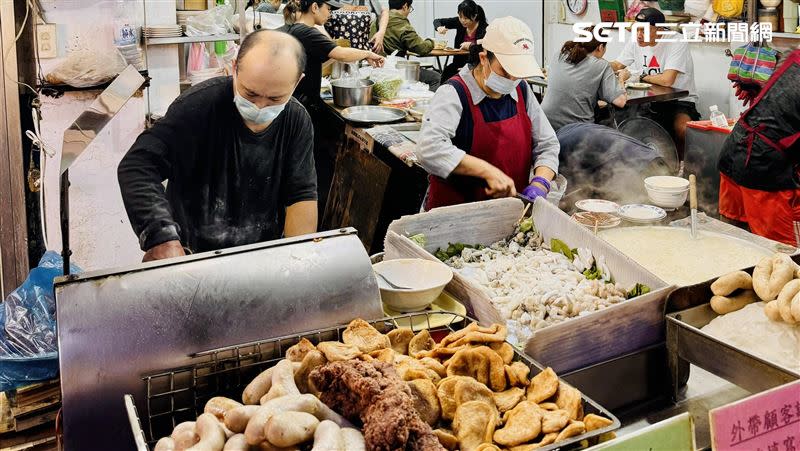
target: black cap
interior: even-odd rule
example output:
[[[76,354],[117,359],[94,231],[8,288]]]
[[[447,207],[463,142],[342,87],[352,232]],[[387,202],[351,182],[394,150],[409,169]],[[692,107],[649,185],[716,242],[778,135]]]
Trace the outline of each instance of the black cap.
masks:
[[[636,22],[644,22],[649,23],[653,26],[666,23],[666,19],[663,13],[659,10],[655,8],[643,8],[635,17]]]
[[[328,4],[334,10],[342,8],[343,5],[339,2],[335,0],[300,0],[301,10],[308,10],[312,4],[316,3],[320,5],[324,3]]]
[[[343,7],[343,6],[340,2],[333,0],[326,0],[325,3],[326,3],[333,9],[339,9]]]

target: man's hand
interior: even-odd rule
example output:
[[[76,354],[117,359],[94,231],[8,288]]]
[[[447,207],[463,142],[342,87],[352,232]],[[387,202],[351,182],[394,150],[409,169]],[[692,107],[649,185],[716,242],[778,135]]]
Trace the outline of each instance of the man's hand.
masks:
[[[383,44],[385,32],[383,31],[377,31],[369,41],[371,45],[372,51],[379,54],[384,52],[384,44]]]
[[[168,241],[150,248],[144,255],[142,262],[146,262],[176,257],[185,256],[185,252],[179,240],[171,240],[173,241]]]
[[[370,66],[375,67],[383,67],[385,60],[385,58],[377,54],[372,52],[368,52],[368,56],[365,58],[370,65]]]
[[[485,191],[488,196],[493,198],[514,197],[516,194],[515,184],[513,180],[499,169],[487,163],[486,173],[483,178],[488,186]]]
[[[439,26],[436,31],[438,31],[436,32],[442,35],[444,35],[446,34],[448,30],[447,28],[443,26]]]

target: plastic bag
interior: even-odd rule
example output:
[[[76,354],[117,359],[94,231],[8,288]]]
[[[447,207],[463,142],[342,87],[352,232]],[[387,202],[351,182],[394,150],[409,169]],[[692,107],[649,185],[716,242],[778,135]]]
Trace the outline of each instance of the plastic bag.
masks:
[[[70,52],[65,60],[45,77],[48,82],[54,84],[65,84],[75,87],[85,87],[94,86],[105,83],[111,80],[127,67],[126,61],[118,51],[103,51],[84,49],[78,49]]]
[[[693,17],[699,19],[703,18],[706,12],[711,4],[711,0],[686,0],[684,6],[684,11]]]
[[[389,100],[396,98],[400,89],[404,82],[400,72],[394,69],[378,68],[374,68],[370,75],[370,79],[375,82],[373,89],[373,96],[380,101]]]
[[[201,14],[190,16],[186,22],[186,30],[185,34],[188,36],[198,36],[217,35],[230,33],[234,30],[232,22],[233,10],[233,5],[220,5]]]
[[[23,284],[11,293],[0,306],[0,360],[0,391],[5,391],[36,382],[55,378],[58,372],[58,350],[56,328],[56,313],[53,284],[53,279],[62,275],[62,259],[56,252],[48,251],[41,259],[38,266],[32,270]],[[80,272],[80,268],[72,264],[71,269],[73,273]]]

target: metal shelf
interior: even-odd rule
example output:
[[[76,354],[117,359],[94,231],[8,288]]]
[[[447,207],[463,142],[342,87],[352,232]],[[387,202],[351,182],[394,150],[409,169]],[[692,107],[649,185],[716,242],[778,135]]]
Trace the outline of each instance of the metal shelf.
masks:
[[[178,44],[202,42],[234,41],[241,40],[240,34],[223,34],[221,35],[199,36],[165,37],[163,38],[150,38],[144,37],[145,45],[165,45]]]
[[[59,98],[63,96],[65,92],[88,91],[92,91],[103,90],[109,86],[113,80],[102,84],[84,87],[75,87],[64,84],[57,84],[45,83],[38,85],[43,95],[54,98]],[[139,73],[146,78],[142,88],[149,87],[150,78],[147,70],[140,70]]]

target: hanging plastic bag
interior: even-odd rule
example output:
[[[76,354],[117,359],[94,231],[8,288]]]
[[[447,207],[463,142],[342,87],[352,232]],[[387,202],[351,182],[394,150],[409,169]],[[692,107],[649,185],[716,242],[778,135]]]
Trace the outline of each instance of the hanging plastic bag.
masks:
[[[185,34],[188,36],[198,36],[217,35],[231,33],[234,29],[232,24],[233,10],[233,5],[220,5],[201,14],[190,16],[186,22],[186,30]]]
[[[48,251],[41,259],[38,266],[32,270],[23,284],[11,293],[0,306],[0,391],[5,391],[40,381],[55,378],[58,372],[58,353],[56,327],[56,313],[53,283],[54,278],[62,275],[62,259],[56,252]],[[82,270],[73,264],[70,271],[77,273]]]
[[[400,89],[404,82],[403,78],[398,70],[394,69],[378,68],[374,68],[370,75],[370,79],[376,83],[373,86],[373,96],[380,101],[389,100],[396,98]]]
[[[711,0],[686,0],[684,6],[684,12],[690,15],[694,18],[700,19],[703,18],[708,9],[711,4]]]
[[[111,80],[127,67],[126,61],[118,51],[104,51],[84,49],[70,51],[66,59],[45,77],[47,82],[53,84],[65,84],[75,87],[88,87],[102,84]]]

